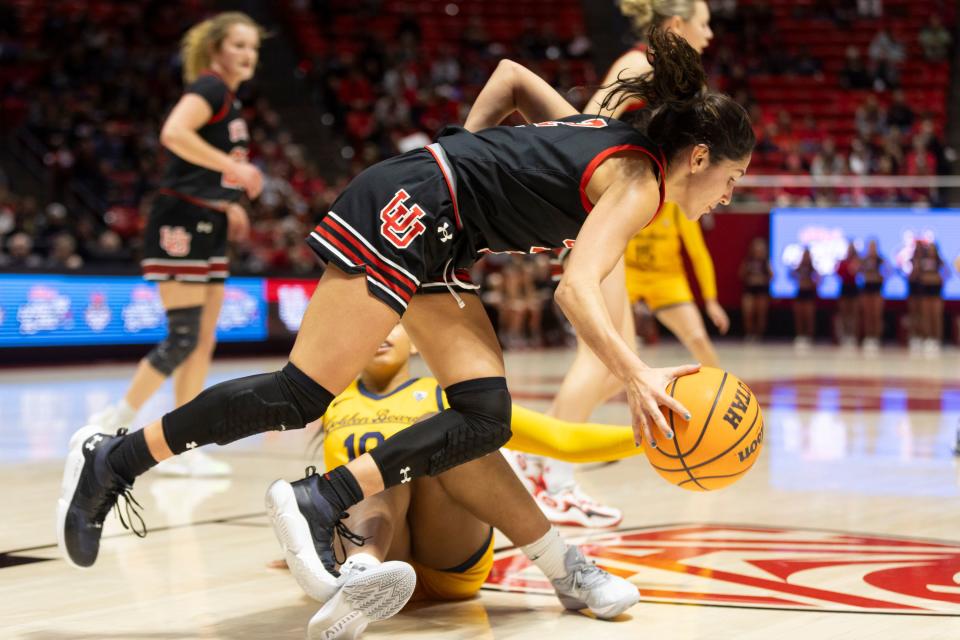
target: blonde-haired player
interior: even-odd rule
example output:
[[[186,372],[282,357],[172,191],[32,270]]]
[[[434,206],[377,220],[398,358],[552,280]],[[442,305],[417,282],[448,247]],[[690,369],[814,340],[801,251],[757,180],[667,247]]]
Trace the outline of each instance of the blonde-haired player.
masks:
[[[107,433],[131,425],[138,411],[172,374],[174,381],[175,404],[179,407],[194,398],[203,388],[215,346],[217,321],[224,297],[224,282],[228,274],[226,251],[228,240],[241,240],[249,233],[247,212],[237,202],[244,193],[255,199],[262,189],[262,174],[247,160],[248,132],[234,94],[241,83],[252,78],[257,64],[262,28],[246,14],[226,11],[197,24],[186,33],[181,42],[184,92],[161,127],[160,142],[168,151],[167,166],[151,208],[145,233],[142,267],[145,279],[156,282],[167,317],[168,337],[141,360],[123,399],[90,417],[88,423]],[[173,475],[217,476],[229,474],[230,466],[197,450],[159,466],[157,471]]]
[[[602,287],[608,312],[628,344],[635,345],[635,330],[631,303],[642,299],[660,321],[680,340],[704,366],[718,366],[718,359],[692,295],[683,266],[681,242],[691,258],[710,319],[723,334],[729,327],[728,317],[716,300],[716,285],[712,261],[704,243],[698,222],[689,219],[675,203],[667,202],[654,220],[630,242],[625,257],[604,281]],[[599,503],[584,493],[575,482],[573,464],[519,454],[508,458],[551,521],[558,524],[598,527],[616,526],[622,518],[621,510]],[[579,424],[587,421],[597,406],[622,389],[619,382],[583,342],[578,339],[576,356],[547,415]],[[698,52],[702,52],[712,39],[709,7],[704,0],[621,0],[620,8],[637,34],[644,34],[652,24],[681,36]],[[607,100],[618,78],[635,76],[652,71],[645,43],[641,42],[614,62],[604,80],[604,87],[593,96],[584,111],[617,118],[642,117],[643,103]]]
[[[588,608],[599,617],[613,617],[637,601],[637,589],[627,581],[611,576],[585,560],[578,548],[566,546],[498,452],[432,477],[417,478],[364,500],[349,510],[351,535],[341,531],[340,588],[315,615],[309,624],[309,638],[356,638],[369,623],[393,615],[412,597],[416,600],[448,601],[474,597],[486,579],[493,565],[493,527],[506,534],[551,579],[565,608]],[[357,379],[335,398],[320,421],[324,464],[327,470],[349,462],[427,416],[448,407],[437,379],[411,377],[408,363],[413,345],[401,325],[396,326]],[[629,426],[569,425],[514,405],[510,446],[522,450],[587,461],[619,458],[640,453]]]

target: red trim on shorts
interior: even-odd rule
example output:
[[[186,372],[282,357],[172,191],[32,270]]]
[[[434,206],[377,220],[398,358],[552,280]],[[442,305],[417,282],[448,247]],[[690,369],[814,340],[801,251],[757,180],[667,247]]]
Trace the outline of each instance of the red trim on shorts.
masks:
[[[455,218],[455,222],[458,230],[463,228],[461,221],[457,199],[452,180],[445,169],[443,163],[438,155],[434,150],[427,146],[426,148],[434,158],[443,176],[451,196]]]
[[[213,204],[208,201],[192,196],[178,192],[168,188],[161,188],[157,190],[159,194],[177,198],[196,206],[216,211],[220,213],[224,213],[224,209]]]
[[[413,294],[406,291],[379,273],[376,267],[365,262],[360,258],[342,241],[327,230],[317,226],[315,231],[326,240],[334,245],[349,258],[356,263],[364,267],[368,277],[373,277],[389,288],[408,304]]]
[[[382,260],[367,248],[361,241],[357,240],[355,236],[328,216],[322,220],[314,230],[321,231],[321,226],[326,225],[330,230],[334,231],[351,244],[358,251],[368,260],[357,260],[357,262],[368,264],[372,261],[377,268],[396,279],[396,281],[406,287],[412,294],[416,292],[418,286],[412,280],[402,274]]]
[[[179,275],[207,275],[210,270],[210,266],[184,266],[162,265],[142,265],[142,270],[144,275],[156,273],[156,274]]]
[[[610,147],[599,152],[588,164],[581,179],[580,186],[581,204],[588,215],[594,207],[587,196],[586,191],[587,186],[598,166],[612,154],[622,151],[639,151],[645,153],[653,162],[659,170],[659,183],[660,201],[657,210],[658,214],[664,202],[666,176],[662,162],[643,146],[626,144]]]

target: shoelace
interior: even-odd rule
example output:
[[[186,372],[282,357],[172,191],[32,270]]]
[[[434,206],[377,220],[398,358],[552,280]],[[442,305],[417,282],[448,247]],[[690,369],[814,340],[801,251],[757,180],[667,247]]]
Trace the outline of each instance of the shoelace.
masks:
[[[118,507],[116,512],[123,528],[130,531],[140,538],[144,538],[148,532],[145,523],[138,509],[144,509],[132,494],[132,486],[120,481],[116,481],[113,486],[108,488],[101,503],[99,504],[95,513],[95,521],[102,524],[109,512],[114,506]],[[128,429],[121,428],[116,431],[116,437],[127,435]],[[121,496],[124,500],[124,507],[122,511],[118,505]],[[124,510],[127,514],[124,520]]]
[[[586,562],[575,571],[575,584],[580,587],[588,588],[605,580],[606,574],[593,562]]]
[[[142,505],[134,498],[131,492],[132,487],[128,486],[122,486],[116,493],[117,497],[124,497],[124,510],[127,516],[127,520],[124,519],[123,512],[118,508],[116,512],[120,521],[122,526],[133,533],[140,538],[144,538],[148,532],[144,521],[140,513],[137,509],[143,509]],[[139,523],[139,528],[137,525],[137,520]]]
[[[359,547],[364,546],[367,538],[351,531],[342,521],[350,516],[347,512],[342,512],[339,516],[339,518],[330,529],[331,533],[331,547],[334,554],[334,559],[336,563],[341,565],[346,561],[347,557],[344,539]],[[318,475],[317,469],[314,465],[306,466],[305,472],[305,476]],[[332,541],[339,538],[340,555],[338,554],[336,546]],[[333,536],[335,532],[339,536]]]

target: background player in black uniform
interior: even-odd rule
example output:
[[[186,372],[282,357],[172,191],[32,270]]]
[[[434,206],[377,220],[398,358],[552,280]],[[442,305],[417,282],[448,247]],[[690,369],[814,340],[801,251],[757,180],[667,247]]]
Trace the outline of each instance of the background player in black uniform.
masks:
[[[217,319],[223,302],[225,280],[228,274],[227,241],[244,239],[249,229],[247,213],[236,201],[245,193],[254,198],[261,192],[262,177],[258,169],[247,161],[248,133],[234,93],[239,85],[252,77],[257,63],[261,28],[244,13],[222,13],[192,27],[182,39],[184,93],[164,123],[159,138],[167,154],[166,168],[145,229],[143,269],[145,279],[156,281],[167,316],[168,336],[140,362],[123,400],[90,417],[89,423],[108,433],[132,423],[137,412],[172,373],[174,380],[175,403],[178,407],[195,397],[202,389],[214,349]],[[160,467],[162,471],[177,475],[225,475],[230,467],[197,451]]]
[[[449,408],[403,431],[373,450],[321,476],[315,473],[293,484],[277,480],[267,493],[267,509],[293,575],[308,592],[334,594],[338,582],[322,565],[318,549],[332,567],[331,540],[346,509],[368,496],[426,475],[436,475],[497,450],[510,439],[510,401],[499,343],[477,296],[457,294],[470,288],[457,271],[492,251],[536,252],[575,244],[556,297],[574,327],[625,386],[638,442],[672,437],[659,405],[689,417],[685,407],[664,392],[669,381],[699,367],[648,368],[619,336],[603,305],[600,283],[623,254],[628,240],[654,217],[667,193],[693,218],[730,199],[736,180],[746,172],[755,140],[747,112],[728,97],[703,91],[705,76],[697,53],[678,37],[658,32],[651,35],[655,73],[621,83],[623,100],[639,96],[657,110],[644,132],[616,120],[581,115],[541,79],[514,63],[502,63],[479,96],[464,129],[453,129],[436,144],[377,164],[355,178],[311,235],[310,246],[329,264],[305,313],[289,363],[280,371],[219,383],[141,431],[113,436],[82,428],[71,441],[58,512],[59,541],[68,562],[86,568],[97,560],[102,519],[137,477],[162,459],[208,443],[224,444],[263,431],[299,428],[322,415],[336,394],[347,388],[401,317],[428,366],[445,388]],[[512,540],[520,546],[544,543],[543,553],[562,553],[548,533],[543,540]],[[532,126],[493,127],[517,109]],[[453,295],[414,295],[444,288]]]

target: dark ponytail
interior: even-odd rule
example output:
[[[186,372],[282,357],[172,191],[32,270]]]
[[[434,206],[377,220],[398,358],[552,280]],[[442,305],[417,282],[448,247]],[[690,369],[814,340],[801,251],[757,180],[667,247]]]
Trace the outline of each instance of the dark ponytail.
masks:
[[[653,67],[651,71],[632,78],[618,78],[615,89],[609,93],[602,104],[602,109],[614,111],[626,101],[643,101],[645,109],[633,112],[632,124],[661,148],[668,162],[681,150],[701,143],[710,149],[711,160],[742,159],[751,153],[755,144],[755,135],[748,115],[743,107],[726,95],[708,91],[706,87],[706,77],[699,54],[681,37],[661,28],[651,28],[648,37],[647,59]]]

